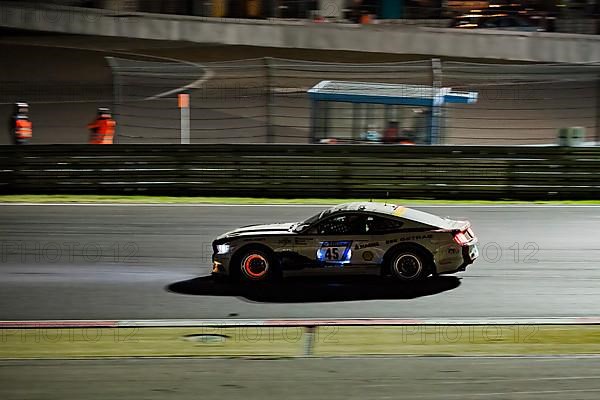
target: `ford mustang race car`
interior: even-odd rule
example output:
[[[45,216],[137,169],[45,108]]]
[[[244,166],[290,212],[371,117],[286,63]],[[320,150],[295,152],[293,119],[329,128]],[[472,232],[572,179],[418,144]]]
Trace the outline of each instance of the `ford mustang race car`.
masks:
[[[463,270],[478,257],[477,240],[468,221],[456,221],[401,206],[371,202],[358,202],[339,205],[325,210],[301,222],[246,226],[221,235],[213,243],[213,276],[233,278],[248,282],[265,281],[281,276],[284,270],[316,271],[325,269],[350,271],[369,270],[404,281],[416,281],[432,275],[452,273]]]

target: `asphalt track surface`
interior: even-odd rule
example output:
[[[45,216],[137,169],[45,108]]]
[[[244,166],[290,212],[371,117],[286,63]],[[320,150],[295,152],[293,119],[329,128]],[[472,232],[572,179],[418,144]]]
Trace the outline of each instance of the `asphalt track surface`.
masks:
[[[294,359],[280,360],[159,359],[40,361],[0,361],[0,393],[3,399],[105,399],[112,398],[143,399],[241,399],[304,399],[308,398],[329,399],[484,399],[560,400],[564,399],[595,400],[600,392],[600,359],[596,358],[401,358]]]
[[[53,205],[1,205],[0,210],[0,320],[59,319],[262,318],[469,318],[597,316],[600,302],[600,245],[598,239],[600,207],[519,206],[465,207],[416,207],[439,215],[470,219],[480,240],[482,256],[466,272],[433,280],[421,285],[403,286],[374,277],[290,278],[279,285],[252,289],[231,285],[216,284],[209,278],[211,241],[218,234],[237,227],[257,223],[300,220],[322,209],[314,206],[213,206]]]

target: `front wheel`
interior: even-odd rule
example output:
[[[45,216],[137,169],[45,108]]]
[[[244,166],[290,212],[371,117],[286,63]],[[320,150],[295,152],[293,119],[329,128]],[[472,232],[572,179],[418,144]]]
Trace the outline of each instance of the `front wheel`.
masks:
[[[393,255],[390,260],[390,272],[393,277],[401,281],[417,281],[425,279],[426,277],[430,275],[430,267],[426,257],[420,252],[411,249],[407,250],[400,250]]]
[[[264,251],[256,249],[252,249],[244,252],[238,259],[238,267],[240,272],[240,276],[243,281],[250,282],[262,282],[270,280],[274,276],[276,267],[273,259],[271,255]]]

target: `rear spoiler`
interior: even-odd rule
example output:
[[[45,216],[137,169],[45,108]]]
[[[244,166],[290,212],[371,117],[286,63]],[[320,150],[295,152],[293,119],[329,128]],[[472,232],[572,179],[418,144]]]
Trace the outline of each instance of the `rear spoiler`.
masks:
[[[450,227],[437,229],[436,232],[463,232],[465,231],[471,227],[471,225],[470,221],[459,221],[447,220],[450,222],[450,221],[453,223],[449,226]]]

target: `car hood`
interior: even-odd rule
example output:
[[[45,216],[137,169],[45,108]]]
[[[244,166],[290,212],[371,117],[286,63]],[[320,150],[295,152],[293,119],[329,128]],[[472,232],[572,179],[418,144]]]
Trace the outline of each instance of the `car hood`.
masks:
[[[238,237],[243,236],[271,235],[281,234],[291,234],[295,233],[289,229],[297,223],[295,222],[288,222],[284,223],[263,224],[255,225],[251,225],[242,227],[228,232],[218,237],[217,239],[221,239]]]

